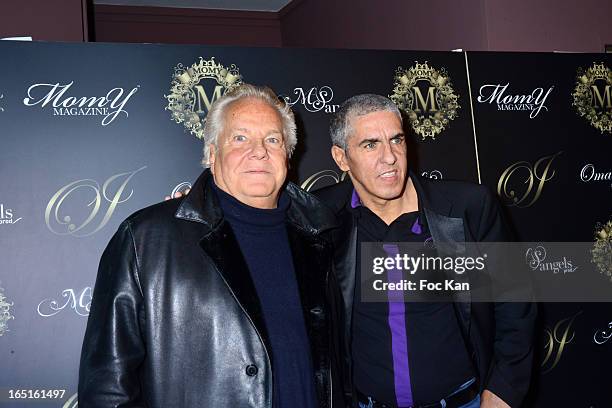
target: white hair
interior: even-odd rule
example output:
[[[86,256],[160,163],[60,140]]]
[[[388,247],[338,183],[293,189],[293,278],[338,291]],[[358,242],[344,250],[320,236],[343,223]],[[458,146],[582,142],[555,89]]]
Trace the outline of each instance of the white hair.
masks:
[[[268,87],[254,85],[243,83],[221,97],[213,103],[207,115],[203,131],[204,146],[202,164],[206,168],[210,167],[210,145],[218,146],[218,138],[223,129],[225,122],[225,115],[228,108],[231,104],[237,101],[248,98],[256,98],[266,103],[273,108],[279,113],[282,123],[284,140],[287,157],[290,158],[297,144],[296,127],[294,115],[289,105],[283,100],[279,99],[276,93]]]

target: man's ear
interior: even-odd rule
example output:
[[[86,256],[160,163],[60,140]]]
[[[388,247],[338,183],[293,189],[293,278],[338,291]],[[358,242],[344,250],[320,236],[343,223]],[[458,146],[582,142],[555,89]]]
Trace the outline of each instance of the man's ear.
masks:
[[[209,155],[208,159],[209,167],[213,175],[213,177],[215,172],[214,167],[215,160],[216,156],[216,147],[215,145],[211,143],[209,147]]]
[[[339,168],[344,172],[349,172],[350,168],[348,164],[347,156],[345,150],[339,147],[340,146],[333,145],[331,149],[331,153],[334,160]]]

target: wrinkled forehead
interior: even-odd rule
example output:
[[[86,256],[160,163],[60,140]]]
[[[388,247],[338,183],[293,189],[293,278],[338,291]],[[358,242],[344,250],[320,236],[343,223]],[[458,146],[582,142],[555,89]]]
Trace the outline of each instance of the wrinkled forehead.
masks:
[[[223,119],[223,127],[229,130],[240,129],[246,131],[255,131],[269,133],[278,133],[283,134],[283,126],[282,117],[279,111],[268,102],[262,99],[254,97],[246,97],[231,102],[227,107]]]
[[[403,133],[402,122],[402,118],[397,112],[389,110],[372,110],[361,113],[357,112],[347,115],[346,126],[347,142],[356,136],[360,139],[374,136],[390,138]]]

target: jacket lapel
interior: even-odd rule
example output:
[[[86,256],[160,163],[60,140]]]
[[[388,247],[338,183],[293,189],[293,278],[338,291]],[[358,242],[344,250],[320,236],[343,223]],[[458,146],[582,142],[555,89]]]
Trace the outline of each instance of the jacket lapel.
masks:
[[[432,238],[437,250],[442,256],[449,255],[458,255],[466,253],[466,232],[463,218],[451,217],[452,203],[445,197],[439,195],[434,197],[428,187],[429,181],[421,179],[412,172],[410,175],[418,195],[421,206],[421,210],[425,216]],[[456,313],[461,322],[462,333],[468,345],[471,317],[471,291],[456,291],[453,295]],[[469,273],[457,274],[451,271],[447,271],[447,278],[452,279],[460,283],[469,283]]]
[[[194,184],[190,193],[184,198],[175,215],[178,218],[202,224],[203,236],[199,243],[200,247],[215,264],[216,268],[232,294],[258,333],[268,353],[268,358],[272,364],[271,345],[258,295],[247,265],[231,227],[225,221],[217,198],[212,189],[213,178],[211,172],[207,168]],[[313,324],[325,320],[323,307],[325,303],[325,294],[321,288],[325,288],[326,276],[315,276],[314,273],[328,270],[317,264],[330,257],[321,255],[322,245],[319,241],[309,237],[336,226],[335,218],[331,212],[323,208],[317,198],[299,188],[292,183],[288,183],[285,190],[292,201],[287,216],[294,264],[308,331],[312,338]],[[323,352],[321,339],[312,345]],[[317,378],[326,379],[326,374],[322,373]]]
[[[268,352],[268,357],[272,362],[271,347],[263,316],[261,305],[253,282],[237,241],[229,225],[223,219],[223,215],[217,198],[212,189],[212,175],[207,168],[194,184],[190,193],[184,198],[175,215],[177,218],[200,223],[203,231],[203,237],[198,244],[215,264],[216,268],[232,294],[254,326]]]
[[[260,302],[251,276],[236,239],[230,227],[226,222],[222,222],[218,229],[205,236],[200,242],[200,246],[213,261],[230,291],[258,332],[264,345],[268,351],[268,357],[272,363],[271,345],[266,327]]]
[[[341,235],[338,237],[334,237],[333,240],[336,244],[334,260],[334,269],[341,291],[345,317],[344,326],[344,345],[345,350],[350,350],[350,342],[352,331],[352,316],[357,270],[356,272],[357,256],[357,235],[358,231],[352,214],[345,209],[338,214],[344,227],[339,231],[332,232]],[[352,367],[352,362],[348,353],[346,353],[346,362],[348,368]]]

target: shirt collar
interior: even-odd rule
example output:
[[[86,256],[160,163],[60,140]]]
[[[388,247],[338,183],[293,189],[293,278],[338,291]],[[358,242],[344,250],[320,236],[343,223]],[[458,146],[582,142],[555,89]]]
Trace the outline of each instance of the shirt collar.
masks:
[[[423,230],[423,225],[420,220],[421,218],[420,205],[419,201],[419,214],[416,218],[411,228],[411,233],[418,235],[422,234]],[[358,207],[363,206],[361,200],[355,188],[353,188],[350,206],[354,209]]]

